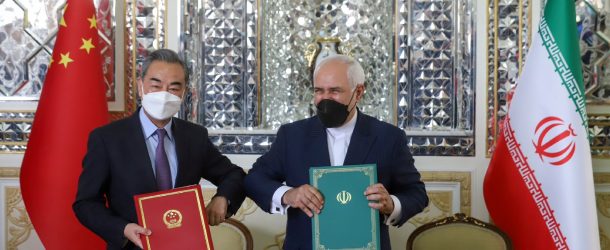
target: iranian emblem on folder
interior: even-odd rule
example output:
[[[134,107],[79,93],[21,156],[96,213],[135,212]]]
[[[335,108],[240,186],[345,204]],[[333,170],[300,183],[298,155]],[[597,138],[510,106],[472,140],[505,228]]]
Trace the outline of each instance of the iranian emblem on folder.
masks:
[[[193,249],[214,250],[213,246],[201,189],[200,185],[193,185],[184,187],[163,191],[138,195],[134,196],[135,203],[138,216],[138,224],[151,230],[152,234],[149,236],[142,236],[142,241],[144,248],[148,250],[152,249],[156,250],[171,249]]]
[[[310,185],[318,189],[325,199],[324,206],[320,214],[314,214],[312,221],[312,249],[320,250],[325,249],[379,249],[379,214],[377,210],[370,208],[364,192],[367,187],[377,182],[376,164],[363,165],[315,167],[310,168]]]

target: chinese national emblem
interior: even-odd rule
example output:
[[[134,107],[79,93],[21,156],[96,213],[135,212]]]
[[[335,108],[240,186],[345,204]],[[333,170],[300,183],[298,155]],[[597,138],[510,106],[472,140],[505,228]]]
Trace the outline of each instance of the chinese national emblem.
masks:
[[[554,116],[550,116],[541,120],[537,125],[535,131],[536,139],[532,141],[535,148],[535,153],[539,155],[540,158],[543,162],[548,161],[551,165],[560,166],[566,163],[573,157],[576,147],[574,139],[576,136],[571,124],[567,124],[560,118]]]
[[[168,229],[176,228],[181,226],[182,219],[182,215],[179,210],[172,209],[167,211],[166,211],[163,216],[163,220]]]

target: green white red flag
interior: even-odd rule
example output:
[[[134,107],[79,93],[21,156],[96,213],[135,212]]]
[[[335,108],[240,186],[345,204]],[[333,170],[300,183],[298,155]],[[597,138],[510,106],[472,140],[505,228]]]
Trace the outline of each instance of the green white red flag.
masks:
[[[516,249],[580,249],[589,250],[600,249],[597,215],[596,209],[583,80],[574,4],[574,0],[552,0],[547,2],[538,30],[535,35],[522,72],[519,78],[484,181],[484,197],[492,221],[510,236]]]

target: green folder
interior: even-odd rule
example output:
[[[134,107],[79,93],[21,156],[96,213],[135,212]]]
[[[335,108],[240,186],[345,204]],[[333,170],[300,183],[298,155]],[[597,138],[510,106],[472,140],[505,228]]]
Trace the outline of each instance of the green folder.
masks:
[[[318,250],[325,249],[380,249],[379,230],[379,214],[377,210],[370,208],[364,192],[367,187],[377,182],[376,164],[363,165],[316,167],[310,168],[310,184],[318,189],[324,197],[324,206],[320,214],[314,214],[312,225],[312,249]]]

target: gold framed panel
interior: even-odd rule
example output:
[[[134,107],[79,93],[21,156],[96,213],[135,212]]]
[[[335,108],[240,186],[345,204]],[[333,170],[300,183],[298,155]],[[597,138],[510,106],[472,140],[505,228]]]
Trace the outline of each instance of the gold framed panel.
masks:
[[[468,171],[420,171],[422,178],[422,180],[427,186],[434,185],[434,183],[448,183],[455,184],[459,189],[459,195],[458,208],[453,207],[452,204],[455,204],[454,198],[456,198],[452,191],[446,190],[428,191],[428,195],[430,199],[429,206],[421,213],[409,220],[409,223],[418,226],[435,220],[441,218],[452,215],[456,212],[460,212],[470,216],[472,203],[472,186],[471,177],[472,173]]]
[[[610,249],[610,173],[594,173],[595,192],[597,211],[600,239],[601,249]]]

